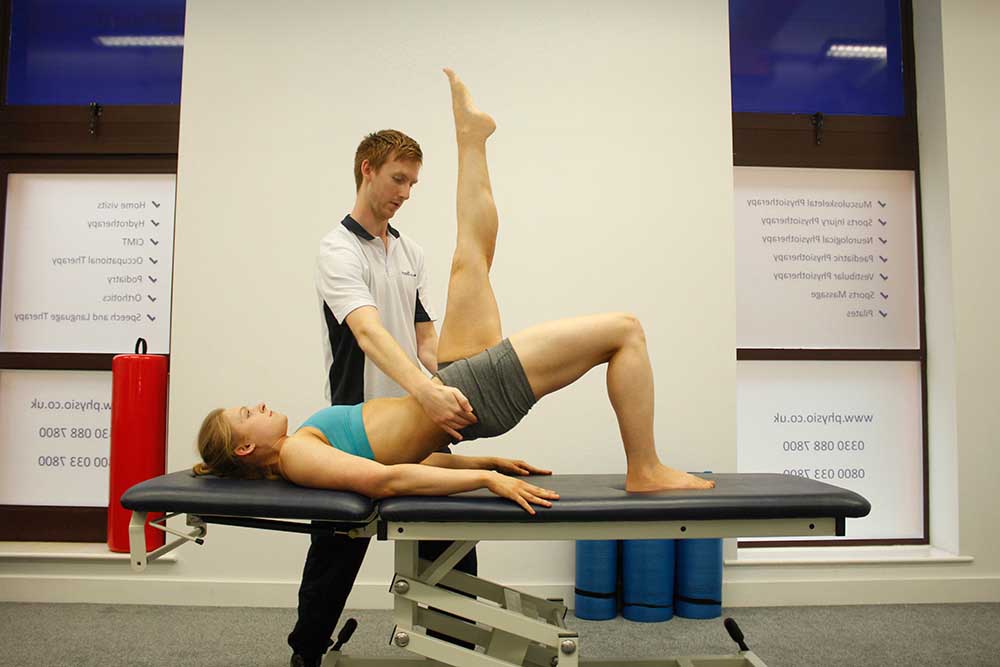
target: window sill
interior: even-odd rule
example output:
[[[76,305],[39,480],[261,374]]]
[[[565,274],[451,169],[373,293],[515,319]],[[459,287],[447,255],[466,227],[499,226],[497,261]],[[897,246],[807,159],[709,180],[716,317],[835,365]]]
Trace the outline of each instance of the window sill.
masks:
[[[32,561],[91,562],[130,562],[130,553],[117,553],[109,551],[107,545],[102,543],[44,542],[0,542],[0,561]],[[157,558],[155,562],[176,562],[176,554],[166,554]]]
[[[759,548],[738,550],[737,559],[729,559],[724,562],[727,567],[786,565],[832,565],[855,564],[915,564],[970,563],[975,559],[971,556],[958,555],[932,546],[904,546],[797,548]]]

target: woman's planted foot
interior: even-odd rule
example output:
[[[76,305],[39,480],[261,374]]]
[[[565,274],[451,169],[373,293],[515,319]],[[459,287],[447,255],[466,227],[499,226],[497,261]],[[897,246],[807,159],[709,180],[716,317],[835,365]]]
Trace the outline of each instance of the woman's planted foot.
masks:
[[[699,490],[712,489],[716,483],[696,476],[658,463],[645,471],[629,471],[626,478],[626,492],[651,492],[669,490]]]

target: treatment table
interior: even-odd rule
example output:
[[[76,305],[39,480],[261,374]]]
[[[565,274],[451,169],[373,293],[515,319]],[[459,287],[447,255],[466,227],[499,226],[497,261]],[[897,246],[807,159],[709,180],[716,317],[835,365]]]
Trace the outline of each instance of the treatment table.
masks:
[[[533,517],[513,503],[483,490],[443,497],[397,497],[376,501],[352,493],[302,488],[280,480],[242,480],[199,477],[185,471],[159,476],[130,488],[120,501],[132,514],[130,529],[131,567],[142,572],[148,562],[190,540],[202,545],[209,523],[304,533],[333,531],[395,541],[395,573],[389,588],[394,597],[394,628],[390,642],[421,656],[412,659],[354,658],[341,654],[339,643],[323,660],[326,667],[387,667],[391,665],[485,667],[520,665],[559,667],[631,665],[645,667],[764,667],[763,661],[745,647],[736,625],[727,621],[727,628],[743,649],[738,654],[613,661],[581,660],[581,639],[563,621],[568,608],[559,600],[541,599],[452,569],[481,540],[546,540],[671,539],[801,536],[844,536],[846,519],[867,516],[870,503],[856,493],[811,479],[777,474],[703,474],[717,485],[708,491],[672,491],[647,494],[626,494],[623,475],[552,475],[531,480],[561,495],[551,508],[537,507]],[[177,538],[147,555],[144,528],[149,513],[167,513],[152,524]],[[449,540],[454,542],[435,562],[420,560],[417,549],[419,540]],[[482,647],[478,652],[427,635],[428,628]],[[166,527],[167,518],[187,514],[188,534]]]

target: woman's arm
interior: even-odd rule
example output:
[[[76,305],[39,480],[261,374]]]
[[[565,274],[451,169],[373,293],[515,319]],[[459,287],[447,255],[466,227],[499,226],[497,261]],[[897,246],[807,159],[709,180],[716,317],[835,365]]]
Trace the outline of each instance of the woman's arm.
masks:
[[[532,465],[522,460],[517,460],[498,457],[472,457],[453,454],[433,453],[421,462],[421,464],[435,467],[455,469],[495,470],[506,474],[521,475],[548,475],[552,474],[550,470],[542,469]]]
[[[436,452],[431,454],[424,459],[420,464],[434,467],[454,469],[494,470],[493,459],[490,457],[476,457]]]
[[[283,476],[291,482],[307,487],[350,491],[376,499],[394,496],[417,495],[446,495],[485,488],[497,495],[514,501],[530,513],[535,514],[530,504],[551,506],[549,499],[558,499],[556,493],[498,473],[479,470],[457,470],[417,464],[384,465],[372,460],[354,456],[312,440],[292,436],[285,441],[280,452],[280,468]]]
[[[384,477],[377,497],[387,497],[411,495],[429,496],[440,495],[449,495],[489,487],[492,472],[484,470],[454,469],[446,469],[416,464],[397,464],[385,466]]]
[[[532,504],[551,508],[551,500],[556,500],[559,496],[553,491],[530,484],[522,480],[493,471],[466,470],[441,468],[419,464],[399,464],[384,467],[388,470],[382,497],[413,495],[447,495],[484,488],[499,496],[514,501],[530,514],[535,514]]]

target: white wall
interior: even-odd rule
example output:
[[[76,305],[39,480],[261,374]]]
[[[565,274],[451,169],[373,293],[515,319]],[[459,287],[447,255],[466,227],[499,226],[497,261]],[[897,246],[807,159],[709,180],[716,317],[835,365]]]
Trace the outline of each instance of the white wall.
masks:
[[[650,1],[621,6],[607,2],[515,3],[462,2],[357,4],[322,2],[206,2],[188,2],[180,138],[174,276],[168,470],[182,469],[195,461],[195,432],[205,412],[219,405],[263,399],[298,421],[324,405],[320,321],[312,285],[313,263],[319,240],[354,205],[353,154],[365,132],[396,126],[421,142],[426,158],[415,194],[392,222],[425,246],[431,269],[434,302],[442,313],[454,231],[455,154],[448,88],[441,66],[452,66],[467,81],[480,107],[494,114],[499,128],[490,143],[490,161],[502,227],[493,277],[507,332],[553,318],[607,310],[632,310],[643,320],[657,377],[658,442],[664,458],[683,468],[733,470],[735,458],[734,264],[731,225],[731,145],[727,4]],[[174,565],[155,566],[145,580],[173,581],[173,586],[124,582],[150,601],[176,602],[184,590],[192,603],[293,605],[307,540],[303,536],[211,527],[207,548],[185,548]],[[543,401],[517,430],[500,440],[470,444],[468,450],[523,457],[561,472],[624,472],[624,458],[600,371],[565,392]],[[486,545],[480,550],[483,573],[501,580],[531,585],[568,584],[572,579],[572,545],[548,543],[537,547],[526,569],[518,545]],[[373,544],[353,604],[385,604],[391,557],[389,545]]]
[[[1000,504],[996,492],[996,472],[1000,466],[1000,413],[997,409],[996,379],[1000,376],[1000,357],[997,353],[1000,319],[996,296],[999,286],[996,257],[1000,249],[1000,230],[997,225],[996,192],[1000,174],[996,156],[1000,154],[1000,136],[983,127],[983,119],[995,119],[1000,100],[1000,73],[994,47],[1000,34],[1000,5],[991,1],[961,2],[950,0],[943,3],[944,94],[946,111],[948,174],[956,350],[956,416],[959,459],[958,470],[961,550],[977,557],[977,568],[996,577],[1000,574],[1000,537],[994,527],[1000,522]]]
[[[914,28],[916,70],[918,74],[918,138],[921,159],[920,178],[921,195],[926,336],[927,340],[928,426],[931,510],[930,514],[931,538],[934,543],[952,552],[959,552],[959,525],[954,519],[958,514],[958,458],[955,399],[956,365],[953,293],[947,118],[945,110],[943,49],[940,0],[916,2]]]
[[[425,245],[433,270],[435,302],[441,307],[452,238],[455,165],[442,65],[455,67],[500,126],[489,149],[502,230],[493,277],[508,331],[548,318],[607,309],[634,310],[645,323],[657,380],[657,437],[664,456],[684,468],[735,469],[735,357],[727,3],[689,2],[603,3],[487,3],[383,4],[378,11],[332,3],[209,2],[189,0],[179,168],[173,321],[169,469],[184,468],[194,460],[193,436],[203,413],[217,404],[264,399],[300,418],[323,405],[319,323],[310,281],[317,240],[348,211],[353,199],[351,159],[360,136],[373,129],[397,126],[421,141],[426,158],[418,189],[394,222]],[[809,563],[728,568],[725,600],[728,605],[999,600],[998,504],[992,483],[1000,418],[992,405],[998,373],[995,260],[998,236],[992,202],[1000,141],[988,125],[1000,96],[990,45],[1000,37],[1000,6],[991,3],[916,1],[927,289],[933,538],[938,547],[973,558],[972,563],[916,558],[914,563]],[[307,539],[301,536],[212,527],[206,547],[187,547],[143,576],[126,575],[123,563],[7,562],[0,577],[7,599],[292,606]],[[561,395],[547,398],[517,430],[497,441],[470,444],[477,451],[523,456],[564,473],[624,470],[601,373],[594,373]],[[529,569],[519,565],[517,545],[491,544],[480,547],[484,576],[566,596],[573,577],[570,545],[535,545]],[[385,544],[374,544],[350,606],[386,606],[390,553]]]

